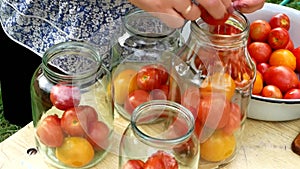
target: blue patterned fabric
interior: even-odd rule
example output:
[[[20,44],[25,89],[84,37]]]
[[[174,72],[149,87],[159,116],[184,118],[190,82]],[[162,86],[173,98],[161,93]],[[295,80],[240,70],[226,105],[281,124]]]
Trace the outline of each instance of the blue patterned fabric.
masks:
[[[80,41],[87,41],[96,45],[103,50],[107,50],[106,48],[110,42],[116,31],[119,27],[121,18],[133,7],[130,3],[125,0],[0,0],[0,18],[1,24],[4,30],[9,37],[34,52],[40,56],[51,46],[60,42],[73,40]]]

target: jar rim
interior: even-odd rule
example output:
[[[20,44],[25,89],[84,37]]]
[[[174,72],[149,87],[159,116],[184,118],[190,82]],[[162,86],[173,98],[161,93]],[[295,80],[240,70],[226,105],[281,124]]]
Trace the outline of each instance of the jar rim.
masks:
[[[41,65],[44,71],[50,76],[52,80],[60,79],[73,81],[82,79],[87,78],[97,73],[102,66],[102,61],[97,50],[90,44],[85,42],[71,41],[63,42],[54,45],[44,52],[42,59],[42,63]]]
[[[152,101],[145,102],[137,107],[138,108],[135,108],[132,114],[130,122],[132,128],[134,132],[138,137],[143,139],[143,141],[145,141],[150,144],[153,144],[157,146],[162,145],[174,145],[185,141],[191,137],[194,132],[194,117],[192,113],[186,108],[180,104],[169,100],[150,100]],[[155,118],[157,117],[152,115],[144,117],[143,114],[144,113],[149,111],[153,112],[155,110],[162,110],[160,109],[177,112],[181,112],[178,117],[180,117],[185,120],[187,125],[188,129],[186,132],[181,134],[180,137],[177,137],[165,139],[152,136],[149,135],[140,130],[138,126],[140,124],[148,124],[152,122],[153,121],[148,121],[148,119],[146,118]],[[147,121],[143,121],[146,119]]]
[[[147,12],[141,9],[137,8],[133,8],[133,9],[129,11],[127,15],[125,15],[123,23],[125,28],[129,33],[143,37],[152,38],[161,38],[166,37],[179,30],[177,28],[173,28],[166,25],[162,20],[157,17],[154,15],[159,13],[151,12]],[[166,14],[160,13],[159,14],[159,15],[163,15],[163,17],[173,17],[174,19],[174,16]]]
[[[204,32],[205,32],[205,34],[209,36],[224,37],[224,38],[231,37],[239,37],[244,34],[246,34],[249,32],[250,26],[250,22],[248,19],[242,12],[235,10],[225,23],[231,25],[229,26],[234,26],[234,27],[239,29],[241,31],[237,33],[225,34],[216,34],[209,31],[207,29],[208,24],[201,19],[201,17],[196,20],[191,22],[191,26],[193,30],[199,29]],[[201,26],[203,25],[207,26],[205,27]],[[219,26],[221,25],[217,25],[215,26]]]

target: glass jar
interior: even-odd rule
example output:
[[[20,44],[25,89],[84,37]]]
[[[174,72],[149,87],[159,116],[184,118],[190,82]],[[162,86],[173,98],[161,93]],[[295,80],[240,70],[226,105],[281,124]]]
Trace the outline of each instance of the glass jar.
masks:
[[[134,111],[130,123],[125,130],[121,139],[119,155],[119,169],[120,169],[135,165],[137,166],[142,164],[146,168],[164,168],[197,169],[199,160],[199,144],[196,136],[194,133],[194,118],[190,111],[176,102],[165,100],[153,100],[139,105]]]
[[[196,121],[195,123],[196,133],[200,141],[201,156],[200,167],[209,166],[213,169],[226,164],[233,160],[242,143],[241,140],[245,123],[247,117],[248,105],[250,100],[253,83],[256,75],[255,66],[247,50],[247,45],[249,29],[249,21],[242,13],[235,11],[223,25],[209,25],[200,18],[198,20],[191,22],[188,29],[190,33],[185,45],[178,54],[189,66],[189,70],[193,71],[193,76],[190,81],[195,85],[186,90],[183,98],[181,104],[188,108],[195,116]]]
[[[120,24],[120,29],[114,34],[116,34],[112,41],[114,43],[111,52],[112,57],[112,61],[111,67],[112,69],[125,59],[128,56],[136,52],[147,50],[152,50],[154,49],[160,51],[172,51],[176,52],[181,46],[182,38],[179,29],[171,27],[166,24],[160,19],[157,17],[158,15],[162,18],[166,18],[174,20],[181,19],[170,15],[156,13],[146,12],[138,8],[134,8],[125,15]]]
[[[153,13],[149,13],[139,9],[135,8],[128,13],[124,18],[120,33],[120,35],[116,35],[116,43],[112,49],[112,73],[114,93],[114,101],[117,112],[126,119],[130,121],[130,116],[133,110],[138,104],[130,105],[131,106],[126,105],[126,100],[129,100],[128,96],[133,90],[140,89],[145,89],[149,94],[153,89],[155,93],[168,90],[168,73],[172,64],[171,62],[174,57],[170,55],[177,53],[181,46],[183,39],[180,33],[180,30],[175,28],[170,27],[163,22]],[[152,87],[147,86],[141,87],[141,85],[149,85],[145,83],[140,85],[136,77],[139,71],[140,71],[144,68],[146,68],[146,72],[151,69],[153,74],[161,72],[157,77],[159,78],[164,77],[165,79],[153,80]],[[145,101],[145,92],[139,92],[138,95],[143,97],[139,102]],[[169,16],[161,14],[161,16],[175,20],[174,16]]]
[[[110,91],[111,75],[109,71],[102,65],[100,57],[96,49],[87,43],[81,42],[62,42],[51,47],[43,55],[42,62],[33,75],[30,88],[31,94],[32,112],[35,138],[38,149],[48,163],[59,168],[89,168],[97,164],[105,157],[111,146],[111,134],[113,131],[113,104]]]

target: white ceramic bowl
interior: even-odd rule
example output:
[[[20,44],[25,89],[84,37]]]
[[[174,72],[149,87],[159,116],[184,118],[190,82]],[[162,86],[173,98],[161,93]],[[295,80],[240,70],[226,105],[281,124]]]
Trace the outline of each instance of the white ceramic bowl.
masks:
[[[248,117],[254,119],[268,121],[285,121],[292,120],[300,118],[300,99],[275,99],[252,95],[251,101],[249,106]],[[249,20],[251,22],[257,19],[261,19],[268,20],[274,15],[281,12],[286,14],[290,17],[291,24],[289,32],[294,43],[295,48],[296,47],[300,46],[300,19],[299,21],[300,15],[300,11],[284,6],[269,3],[265,3],[263,8],[250,14],[246,14],[246,16]]]

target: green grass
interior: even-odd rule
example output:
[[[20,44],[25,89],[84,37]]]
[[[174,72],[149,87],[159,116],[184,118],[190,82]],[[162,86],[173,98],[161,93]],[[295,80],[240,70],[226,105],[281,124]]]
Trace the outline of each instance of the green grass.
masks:
[[[17,126],[13,124],[10,124],[4,117],[3,112],[3,108],[1,91],[0,89],[0,142],[1,142],[16,132],[22,127],[18,126]]]
[[[6,120],[5,119],[3,113],[3,106],[1,98],[1,89],[0,92],[0,142],[1,142],[16,132],[22,127],[18,126],[11,124]],[[300,0],[293,0],[288,1],[276,0],[266,0],[265,2],[273,3],[278,4],[282,3],[283,2],[288,2],[283,4],[286,6],[300,10]]]
[[[273,3],[278,4],[282,3],[282,5],[284,5],[288,7],[294,8],[298,10],[300,10],[300,0],[266,0],[265,2]]]

